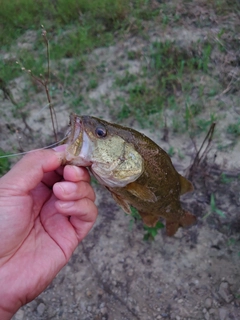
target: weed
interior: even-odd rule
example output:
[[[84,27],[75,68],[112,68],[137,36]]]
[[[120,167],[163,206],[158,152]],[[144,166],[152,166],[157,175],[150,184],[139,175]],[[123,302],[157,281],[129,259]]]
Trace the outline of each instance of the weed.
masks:
[[[178,156],[182,161],[185,157],[181,150],[179,148],[178,151]]]
[[[149,227],[145,225],[144,224],[144,229],[146,232],[143,239],[146,241],[150,240],[154,240],[157,234],[159,229],[163,229],[164,228],[164,224],[162,222],[158,221],[155,227]]]
[[[167,152],[170,157],[173,157],[175,153],[174,147],[171,146],[168,150]]]
[[[141,220],[141,216],[139,215],[138,210],[133,207],[131,207],[131,211],[129,224],[129,228],[131,231],[135,222]]]
[[[143,128],[146,124],[146,117],[148,117],[153,114],[161,112],[164,104],[164,99],[159,92],[157,92],[156,88],[150,88],[145,84],[147,83],[141,83],[143,84],[138,84],[128,90],[129,96],[128,104],[131,111],[131,115],[134,115],[135,117],[142,126]]]
[[[82,105],[84,101],[84,97],[81,95],[78,96],[72,100],[70,104],[71,106],[74,110],[74,112],[78,113],[79,111],[80,106]]]
[[[202,111],[202,107],[201,105],[196,103],[197,104],[192,103],[194,104],[189,103],[188,98],[185,104],[185,115],[184,113],[185,126],[186,130],[189,130],[192,125],[194,121],[194,120],[198,114]]]
[[[130,83],[135,82],[137,80],[137,76],[133,74],[132,74],[127,71],[125,75],[122,77],[117,77],[115,81],[115,84],[118,86],[123,87],[121,86],[126,86]]]
[[[222,173],[220,177],[220,182],[224,183],[225,184],[231,183],[234,179],[232,178],[228,178],[225,173]]]
[[[155,227],[149,227],[145,225],[144,226],[145,233],[143,239],[144,240],[154,240],[157,234],[158,234],[158,230],[164,228],[164,224],[162,222],[158,221]],[[141,217],[138,212],[136,208],[131,207],[131,212],[129,225],[129,229],[132,230],[133,224],[137,221],[141,220]]]
[[[5,158],[0,158],[0,176],[1,176],[7,172],[10,168],[10,163],[8,158],[7,157]],[[7,155],[1,148],[0,151],[0,157],[3,156]]]
[[[98,82],[96,78],[91,78],[88,83],[87,87],[87,91],[92,90],[96,88],[97,88],[98,84]]]
[[[112,41],[112,34],[104,32],[100,37],[95,34],[95,27],[99,30],[99,26],[96,25],[92,26],[85,25],[87,26],[78,26],[73,30],[67,36],[63,34],[63,35],[59,37],[59,41],[52,44],[51,55],[52,59],[70,58],[74,57],[79,56],[83,53],[88,52],[93,49],[99,46],[104,45],[109,45]]]
[[[196,63],[197,63],[199,69],[204,70],[202,71],[206,72],[208,71],[208,67],[210,60],[210,58],[212,50],[212,46],[209,42],[208,44],[204,45],[202,49],[202,53],[200,57],[197,57]]]
[[[118,113],[117,118],[118,116],[119,121],[121,121],[129,117],[131,113],[131,109],[130,108],[128,105],[124,103],[121,108],[121,109]]]
[[[22,72],[21,71],[16,65],[16,61],[14,60],[5,60],[5,61],[0,59],[0,65],[1,75],[1,79],[2,79],[7,83],[13,79],[21,75]]]
[[[143,127],[152,122],[155,113],[161,114],[163,110],[169,108],[178,113],[180,112],[177,100],[180,95],[187,101],[185,105],[185,112],[172,119],[174,130],[177,132],[183,132],[187,130],[194,124],[194,131],[196,126],[194,123],[198,121],[197,116],[201,114],[203,108],[203,104],[193,101],[190,104],[188,100],[191,95],[193,85],[190,77],[197,71],[208,73],[208,68],[211,56],[212,48],[211,44],[206,42],[193,44],[191,50],[181,47],[172,41],[167,40],[162,42],[153,42],[150,47],[146,55],[150,59],[145,59],[150,63],[142,70],[147,81],[138,83],[134,86],[129,88],[127,92],[129,94],[128,107],[128,112],[124,115],[134,116]],[[126,74],[125,78],[117,79],[116,84],[120,86],[125,86],[136,80],[133,76]],[[208,126],[209,122],[201,121],[197,124],[202,132]],[[198,93],[200,97],[204,96],[204,86],[197,83]],[[129,51],[129,58],[133,59],[137,56],[135,52]]]
[[[240,135],[240,119],[237,119],[239,120],[235,123],[229,124],[227,128],[227,133],[228,133],[236,137]]]
[[[137,17],[138,18],[144,20],[151,20],[155,17],[159,15],[159,10],[155,9],[156,10],[152,10],[149,5],[150,4],[148,4],[144,6],[139,9],[136,15]]]
[[[202,218],[206,218],[211,214],[215,213],[217,214],[221,217],[225,218],[225,213],[221,210],[217,208],[215,200],[214,194],[211,194],[210,201],[210,209],[209,213],[208,213]]]
[[[68,71],[71,74],[69,75],[74,75],[75,73],[85,71],[86,67],[86,57],[82,56],[78,57],[77,59],[77,57],[72,61],[73,62],[69,64]]]
[[[176,116],[173,116],[171,120],[171,126],[174,133],[180,133],[184,132],[182,124],[179,120],[180,119]]]
[[[207,132],[206,131],[212,123],[216,122],[217,119],[215,114],[211,114],[209,119],[197,119],[196,122],[197,127],[199,131],[203,132]]]
[[[214,213],[214,212],[218,214],[219,216],[224,217],[225,217],[225,213],[217,208],[216,206],[214,194],[211,194],[211,198],[210,202],[211,212]]]
[[[18,53],[19,60],[22,66],[22,68],[24,68],[27,70],[31,70],[38,78],[41,74],[43,76],[47,76],[46,61],[46,55],[38,55],[38,57],[36,59],[33,55],[33,54],[26,50],[23,50]]]
[[[236,244],[236,239],[232,238],[229,238],[227,242],[228,247],[229,246],[232,246]]]
[[[103,34],[110,31],[115,31],[126,26],[127,22],[131,15],[138,15],[140,9],[146,1],[142,0],[135,1],[135,7],[133,11],[129,1],[125,0],[60,0],[52,2],[45,0],[40,1],[28,0],[8,1],[0,0],[0,40],[1,44],[9,46],[12,41],[29,29],[33,29],[37,30],[42,23],[46,28],[50,30],[54,33],[61,31],[62,27],[67,25],[76,26],[80,25],[77,38],[83,40],[84,44],[91,42],[91,46],[95,43],[99,43],[99,34]],[[68,55],[68,49],[63,54]],[[87,35],[91,40],[88,42]],[[70,49],[70,54],[73,52]],[[70,43],[67,45],[71,47]]]
[[[134,60],[139,59],[140,55],[141,57],[141,52],[139,51],[128,51],[127,54],[129,60]]]

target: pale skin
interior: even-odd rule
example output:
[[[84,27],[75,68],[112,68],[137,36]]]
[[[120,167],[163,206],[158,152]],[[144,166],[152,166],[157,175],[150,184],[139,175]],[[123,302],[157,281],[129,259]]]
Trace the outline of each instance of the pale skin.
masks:
[[[0,320],[9,320],[20,307],[37,297],[50,283],[61,269],[69,260],[76,247],[92,228],[97,216],[97,209],[94,203],[95,195],[90,183],[90,176],[85,168],[73,166],[61,166],[63,155],[61,148],[57,151],[51,150],[36,151],[25,156],[4,176],[0,180]]]

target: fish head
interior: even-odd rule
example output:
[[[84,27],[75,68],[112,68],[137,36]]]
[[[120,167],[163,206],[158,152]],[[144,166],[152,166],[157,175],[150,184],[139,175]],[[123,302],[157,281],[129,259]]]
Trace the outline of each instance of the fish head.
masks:
[[[100,183],[108,187],[123,187],[136,180],[143,173],[144,167],[144,162],[142,156],[135,150],[134,146],[123,139],[119,134],[119,130],[124,130],[124,128],[120,128],[116,125],[94,117],[88,116],[79,116],[73,113],[70,118],[70,127],[67,136],[67,147],[65,153],[66,163],[81,166],[89,167],[91,171]]]

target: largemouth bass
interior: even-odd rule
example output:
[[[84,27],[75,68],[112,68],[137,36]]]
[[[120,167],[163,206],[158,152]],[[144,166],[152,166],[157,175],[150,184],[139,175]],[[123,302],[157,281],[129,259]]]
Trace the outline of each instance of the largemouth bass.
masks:
[[[149,138],[137,131],[117,124],[110,123],[94,117],[88,116],[79,116],[73,113],[70,118],[70,128],[67,134],[66,163],[75,165],[88,167],[97,180],[110,191],[114,199],[122,208],[127,213],[131,213],[131,206],[137,209],[145,224],[151,227],[155,226],[160,217],[166,219],[166,227],[167,235],[173,236],[179,228],[191,225],[196,221],[196,217],[182,208],[180,201],[180,195],[193,190],[192,184],[177,172],[174,167],[168,154]]]

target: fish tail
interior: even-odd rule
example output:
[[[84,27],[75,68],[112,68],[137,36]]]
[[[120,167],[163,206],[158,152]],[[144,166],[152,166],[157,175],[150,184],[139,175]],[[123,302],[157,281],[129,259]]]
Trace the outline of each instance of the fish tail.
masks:
[[[177,231],[180,226],[179,222],[175,222],[169,221],[167,219],[166,224],[166,232],[168,236],[173,236]]]
[[[181,227],[187,227],[195,223],[196,221],[196,216],[186,211],[184,211],[184,213],[182,217],[181,217],[179,221],[166,221],[166,231],[168,236],[172,236],[176,233],[180,226]]]

